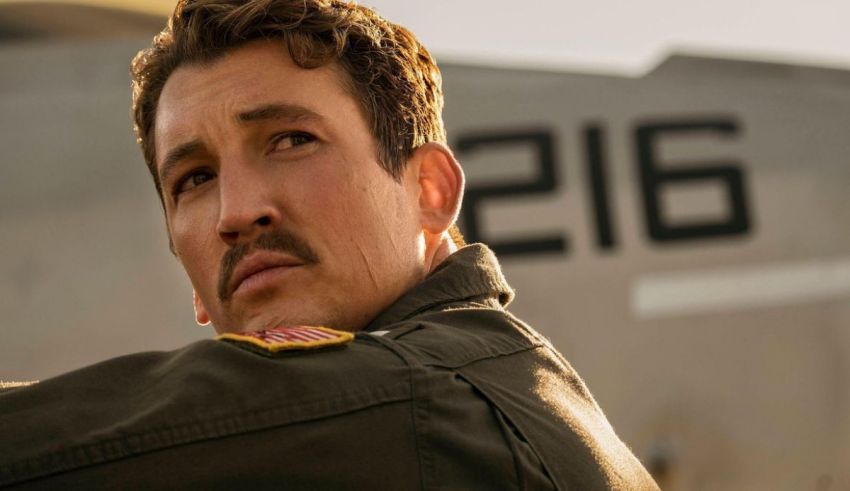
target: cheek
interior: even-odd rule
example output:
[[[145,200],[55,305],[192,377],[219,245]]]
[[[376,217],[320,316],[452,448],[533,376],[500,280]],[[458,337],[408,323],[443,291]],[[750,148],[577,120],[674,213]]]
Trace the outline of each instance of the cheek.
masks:
[[[316,166],[296,179],[292,175],[288,181],[290,204],[298,206],[299,211],[291,218],[295,221],[294,225],[304,227],[323,237],[349,240],[363,230],[368,229],[373,221],[377,219],[374,215],[374,209],[372,205],[374,189],[370,185],[368,177],[354,173],[351,164],[343,160]]]
[[[306,239],[314,246],[325,250],[327,255],[337,261],[360,263],[365,261],[371,264],[395,263],[407,248],[416,247],[415,236],[418,231],[418,223],[413,206],[417,202],[404,187],[396,182],[373,160],[323,159],[295,174],[291,173],[281,183],[287,190],[290,220],[294,228],[304,230]]]
[[[183,265],[196,289],[202,291],[208,289],[210,280],[206,278],[217,271],[218,259],[215,254],[219,254],[220,242],[216,240],[215,221],[210,213],[200,213],[201,209],[187,207],[173,215],[169,225],[169,229],[177,257]]]

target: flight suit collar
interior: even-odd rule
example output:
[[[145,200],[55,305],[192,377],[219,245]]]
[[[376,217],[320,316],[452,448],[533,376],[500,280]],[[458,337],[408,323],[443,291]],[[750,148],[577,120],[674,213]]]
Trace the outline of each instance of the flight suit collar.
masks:
[[[485,297],[497,300],[502,307],[506,307],[514,298],[514,292],[502,274],[500,266],[493,252],[484,244],[471,244],[460,249],[447,258],[420,283],[404,294],[370,323],[364,330],[368,331],[379,330],[384,326],[404,320],[418,313],[440,305],[475,298]]]

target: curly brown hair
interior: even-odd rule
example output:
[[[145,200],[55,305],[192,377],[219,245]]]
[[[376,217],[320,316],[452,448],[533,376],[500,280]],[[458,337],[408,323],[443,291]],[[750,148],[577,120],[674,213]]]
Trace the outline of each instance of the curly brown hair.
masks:
[[[361,105],[377,144],[381,166],[398,181],[411,152],[424,143],[446,140],[441,114],[443,103],[440,71],[426,48],[406,29],[384,19],[368,8],[340,0],[179,0],[166,28],[154,38],[152,46],[139,52],[132,61],[133,93],[132,107],[137,137],[161,200],[162,190],[157,173],[154,134],[157,105],[162,90],[169,76],[181,65],[213,62],[238,46],[260,39],[278,39],[286,45],[295,64],[307,70],[337,61],[348,75],[347,85]]]

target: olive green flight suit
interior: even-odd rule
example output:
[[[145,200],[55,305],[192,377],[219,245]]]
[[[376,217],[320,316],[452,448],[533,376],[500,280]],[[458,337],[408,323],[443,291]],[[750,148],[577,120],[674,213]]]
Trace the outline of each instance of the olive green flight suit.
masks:
[[[201,341],[171,352],[147,352],[116,358],[26,387],[0,392],[0,485],[24,489],[192,489],[397,490],[547,490],[658,489],[653,480],[615,433],[577,374],[547,341],[502,308],[514,297],[492,253],[480,244],[460,249],[344,346],[270,353],[234,341]]]

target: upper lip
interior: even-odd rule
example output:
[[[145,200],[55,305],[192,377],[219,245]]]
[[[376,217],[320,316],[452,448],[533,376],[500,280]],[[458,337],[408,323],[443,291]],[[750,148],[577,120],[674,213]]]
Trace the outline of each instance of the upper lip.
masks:
[[[234,270],[229,283],[229,292],[232,294],[241,284],[245,279],[252,275],[271,268],[280,267],[290,267],[303,265],[303,262],[291,256],[263,251],[259,251],[251,253],[240,261],[238,265]]]

